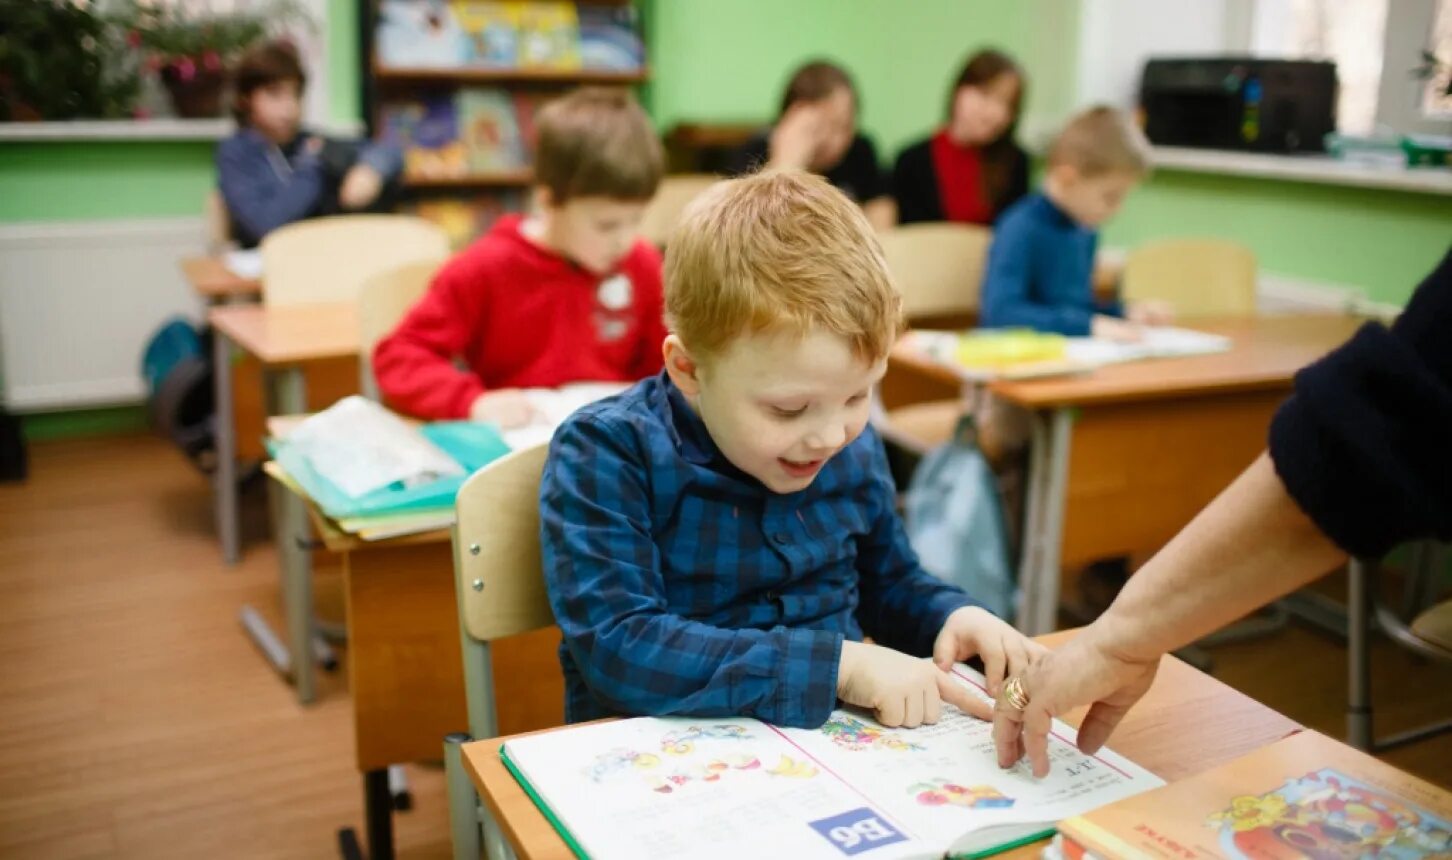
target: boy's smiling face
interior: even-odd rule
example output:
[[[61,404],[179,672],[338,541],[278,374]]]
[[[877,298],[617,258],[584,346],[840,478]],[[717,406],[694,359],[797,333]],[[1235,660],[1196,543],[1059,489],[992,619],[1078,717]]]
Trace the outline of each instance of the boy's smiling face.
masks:
[[[730,462],[775,493],[793,493],[809,486],[826,462],[858,437],[868,421],[870,389],[885,374],[886,359],[870,363],[855,354],[846,340],[828,332],[811,332],[804,336],[770,332],[742,336],[732,341],[722,353],[698,362],[675,335],[668,337],[664,347],[666,370],[701,418],[717,447]]]

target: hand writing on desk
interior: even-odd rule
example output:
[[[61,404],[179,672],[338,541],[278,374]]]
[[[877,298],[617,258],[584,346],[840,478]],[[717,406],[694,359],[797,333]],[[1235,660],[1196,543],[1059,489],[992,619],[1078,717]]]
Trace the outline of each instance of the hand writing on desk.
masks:
[[[503,430],[513,429],[530,424],[539,415],[524,392],[518,389],[502,389],[480,394],[470,406],[470,421],[493,423]]]
[[[1132,343],[1140,341],[1143,337],[1141,326],[1134,322],[1107,315],[1097,315],[1092,318],[1091,327],[1091,337],[1123,343]]]
[[[1172,323],[1175,315],[1173,306],[1167,302],[1161,301],[1145,301],[1132,303],[1128,306],[1126,316],[1133,323],[1150,326],[1160,326]]]

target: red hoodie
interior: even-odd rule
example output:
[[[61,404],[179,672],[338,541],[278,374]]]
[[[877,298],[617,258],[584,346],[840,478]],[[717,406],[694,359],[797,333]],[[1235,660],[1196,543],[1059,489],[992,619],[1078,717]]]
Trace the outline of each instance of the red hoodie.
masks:
[[[506,216],[471,246],[450,260],[436,275],[426,295],[373,351],[373,368],[382,396],[390,406],[413,416],[436,419],[467,418],[472,402],[487,389],[553,387],[577,381],[635,381],[662,369],[661,345],[664,335],[660,254],[646,242],[637,242],[611,275],[598,276],[526,239],[520,232],[520,216]]]

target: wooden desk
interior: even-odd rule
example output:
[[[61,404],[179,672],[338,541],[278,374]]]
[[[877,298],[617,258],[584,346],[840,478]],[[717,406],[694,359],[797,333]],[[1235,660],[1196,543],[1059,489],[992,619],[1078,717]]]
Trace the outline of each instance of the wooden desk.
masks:
[[[262,287],[260,279],[242,277],[227,268],[222,258],[215,256],[184,257],[178,262],[185,277],[195,293],[212,305],[235,299],[260,299]]]
[[[1111,741],[1111,748],[1171,782],[1193,776],[1300,730],[1302,726],[1168,655],[1163,660],[1154,687],[1125,719]],[[521,860],[569,860],[574,856],[503,764],[497,750],[507,737],[477,741],[463,746],[464,760],[475,786]],[[1010,858],[1038,858],[1042,844],[1023,847],[999,856]],[[1052,647],[1074,634],[1071,630],[1041,639]],[[1076,711],[1063,719],[1076,728],[1084,714]]]
[[[1294,373],[1347,340],[1363,321],[1343,316],[1270,316],[1247,319],[1191,322],[1194,329],[1228,335],[1235,344],[1228,353],[1113,365],[1086,375],[988,384],[988,391],[1030,412],[1032,433],[1020,576],[1024,599],[1019,616],[1019,628],[1036,635],[1056,627],[1062,569],[1103,558],[1151,553],[1165,544],[1264,449],[1271,416],[1291,390]],[[954,370],[899,347],[890,358],[897,372],[920,377],[926,384],[969,386]]]

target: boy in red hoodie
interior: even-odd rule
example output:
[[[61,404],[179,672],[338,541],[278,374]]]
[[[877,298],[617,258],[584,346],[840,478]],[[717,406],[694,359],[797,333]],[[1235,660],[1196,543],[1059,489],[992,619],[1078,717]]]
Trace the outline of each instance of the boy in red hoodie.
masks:
[[[530,423],[533,410],[521,389],[558,386],[577,381],[633,381],[660,371],[664,335],[660,255],[637,235],[637,227],[663,172],[662,148],[645,114],[626,92],[586,87],[550,103],[539,113],[535,167],[535,215],[502,217],[491,230],[441,268],[424,297],[372,354],[374,372],[386,403],[418,418],[490,420],[505,429]]]

